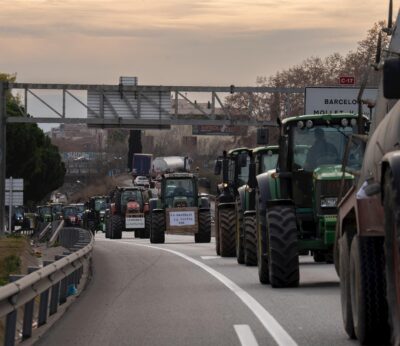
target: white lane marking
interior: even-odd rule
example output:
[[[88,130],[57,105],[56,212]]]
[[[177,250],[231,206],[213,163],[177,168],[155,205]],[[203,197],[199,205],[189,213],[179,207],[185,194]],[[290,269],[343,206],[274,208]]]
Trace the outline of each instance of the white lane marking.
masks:
[[[205,260],[217,259],[221,257],[219,256],[201,256],[202,259]]]
[[[198,266],[216,278],[240,298],[245,305],[249,308],[262,324],[268,333],[269,333],[279,346],[297,346],[297,344],[294,340],[284,329],[274,317],[256,300],[249,294],[228,278],[222,274],[201,262],[175,250],[142,244],[123,241],[118,241],[118,242],[130,245],[145,247],[168,252],[176,255]]]
[[[239,339],[242,346],[258,346],[258,343],[249,325],[234,325],[234,328],[237,334]]]

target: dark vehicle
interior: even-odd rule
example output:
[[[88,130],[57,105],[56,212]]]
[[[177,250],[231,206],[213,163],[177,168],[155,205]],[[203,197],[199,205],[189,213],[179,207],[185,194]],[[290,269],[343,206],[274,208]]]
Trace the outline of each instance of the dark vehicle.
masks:
[[[26,227],[25,211],[23,206],[13,206],[11,210],[11,230],[15,230],[16,227],[24,228],[25,225]],[[8,209],[7,211],[7,216],[8,214]]]
[[[352,114],[328,114],[324,115],[307,115],[287,118],[280,122],[279,156],[277,169],[266,172],[257,176],[256,218],[257,230],[259,279],[261,283],[269,283],[274,287],[293,287],[299,285],[299,255],[312,253],[316,262],[333,262],[333,248],[337,215],[337,202],[343,174],[341,166],[346,145],[349,137],[358,133],[357,115]],[[343,179],[344,191],[349,190],[354,177],[350,174],[345,174]],[[367,119],[362,117],[362,132],[367,126]],[[361,160],[362,154],[354,158]]]
[[[52,209],[50,205],[46,205],[42,206],[37,206],[37,212],[38,218],[40,222],[52,222],[53,217],[52,214]]]
[[[132,180],[135,185],[135,179],[139,176],[143,176],[148,178],[148,180],[149,180],[152,163],[152,154],[144,154],[136,153],[133,155],[132,166]]]
[[[357,167],[352,163],[351,152],[353,148],[364,144],[363,138],[356,138],[348,144],[348,153],[342,169],[347,172],[354,172],[358,178],[348,193],[344,195],[338,206],[338,221],[336,231],[336,240],[335,265],[340,278],[342,314],[344,327],[349,337],[358,339],[361,344],[388,344],[390,340],[392,345],[400,345],[400,187],[400,152],[399,147],[400,125],[400,60],[397,54],[400,41],[400,19],[398,16],[395,26],[387,28],[383,31],[393,35],[383,63],[383,82],[380,86],[362,164]],[[376,66],[382,66],[377,53]],[[382,48],[378,46],[378,52]]]
[[[165,233],[169,231],[180,234],[194,234],[195,243],[206,243],[211,241],[211,222],[210,205],[208,195],[198,193],[198,185],[197,178],[194,174],[188,173],[172,173],[163,175],[161,179],[161,190],[160,197],[150,199],[150,239],[151,243],[165,243]]]
[[[238,188],[248,183],[248,169],[250,161],[250,156],[251,150],[247,148],[237,148],[223,153],[222,157],[217,158],[215,169],[215,174],[220,175],[222,169],[222,183],[218,185],[218,193],[215,204],[215,224],[216,246],[216,253],[224,257],[236,257],[236,248],[237,226],[241,219],[237,220],[237,207],[241,206],[238,202]],[[241,217],[242,213],[239,213],[239,218]]]
[[[62,210],[64,205],[61,203],[50,203],[51,208],[52,212],[52,219],[53,221],[57,220],[61,220],[63,219],[63,215]]]
[[[263,173],[276,168],[278,156],[278,146],[264,146],[252,149],[249,155],[249,159],[246,165],[246,171],[248,171],[248,180],[246,184],[239,187],[238,192],[236,210],[237,219],[236,238],[236,256],[239,264],[244,264],[248,266],[253,266],[257,265],[257,237],[255,217],[256,211],[256,191],[257,183],[256,176]]]
[[[112,239],[122,239],[122,231],[134,231],[136,237],[147,238],[150,236],[149,223],[146,224],[146,218],[149,209],[148,200],[148,195],[142,187],[117,187],[111,194],[111,204],[110,213],[106,225],[106,237]]]
[[[64,206],[62,209],[62,214],[65,226],[81,226],[81,221],[78,216],[78,211],[76,207],[71,205],[67,206]]]
[[[84,219],[85,227],[94,233],[100,230],[100,231],[105,232],[106,228],[106,216],[109,200],[109,196],[94,196],[89,199],[87,205],[88,209],[84,215]]]

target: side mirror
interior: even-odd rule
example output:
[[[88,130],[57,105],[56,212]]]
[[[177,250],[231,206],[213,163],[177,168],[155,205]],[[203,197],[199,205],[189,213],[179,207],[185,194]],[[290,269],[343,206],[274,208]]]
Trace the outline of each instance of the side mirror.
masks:
[[[249,166],[249,176],[248,183],[249,187],[253,189],[254,188],[257,186],[256,173],[256,165],[253,161]]]
[[[222,165],[222,161],[219,159],[217,159],[215,163],[214,172],[215,175],[220,175],[221,173]]]
[[[383,89],[384,97],[388,99],[396,99],[400,98],[400,58],[393,58],[391,59],[387,59],[384,64],[383,73]]]

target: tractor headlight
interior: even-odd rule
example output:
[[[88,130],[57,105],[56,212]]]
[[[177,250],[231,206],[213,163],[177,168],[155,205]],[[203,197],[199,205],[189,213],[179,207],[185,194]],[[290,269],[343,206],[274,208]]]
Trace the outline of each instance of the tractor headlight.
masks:
[[[326,198],[321,198],[321,208],[335,208],[337,204],[337,197],[324,197]]]
[[[226,184],[225,182],[223,185],[224,188],[227,188],[228,186],[227,182]]]

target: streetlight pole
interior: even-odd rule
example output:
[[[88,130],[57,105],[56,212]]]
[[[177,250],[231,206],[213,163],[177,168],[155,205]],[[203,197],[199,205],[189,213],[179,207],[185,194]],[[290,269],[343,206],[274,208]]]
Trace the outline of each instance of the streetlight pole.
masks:
[[[6,167],[6,94],[8,87],[8,82],[0,82],[0,238],[5,236],[4,232],[5,204],[5,189]]]

